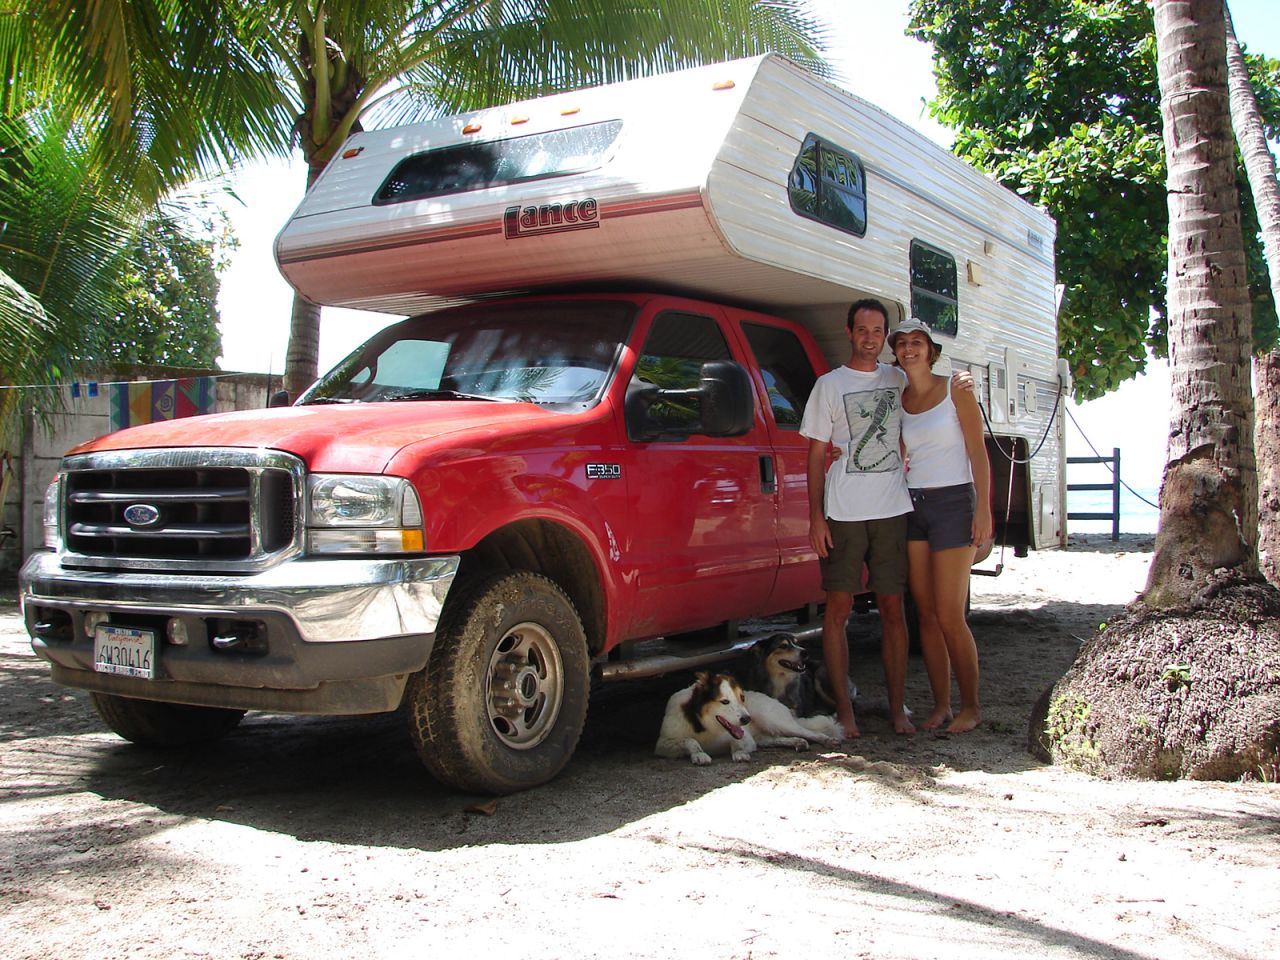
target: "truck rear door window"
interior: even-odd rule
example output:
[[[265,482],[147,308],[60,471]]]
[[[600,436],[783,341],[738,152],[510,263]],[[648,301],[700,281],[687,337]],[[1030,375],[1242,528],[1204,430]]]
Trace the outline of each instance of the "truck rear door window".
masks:
[[[918,240],[912,240],[910,251],[911,315],[925,322],[934,332],[955,336],[958,329],[958,286],[956,261],[949,253]]]
[[[859,158],[852,152],[829,143],[813,134],[808,134],[794,163],[789,179],[788,192],[792,209],[801,216],[819,221],[839,230],[861,237],[865,235],[867,224],[867,198],[865,170]]]
[[[789,330],[764,324],[744,323],[743,330],[763,376],[775,421],[781,429],[798,431],[807,399],[816,381],[813,366],[798,337]]]
[[[431,150],[408,157],[397,165],[376,193],[373,203],[379,205],[436,197],[520,182],[568,175],[594,169],[603,164],[622,127],[622,120],[612,120],[577,127],[534,134],[502,140],[464,143]]]

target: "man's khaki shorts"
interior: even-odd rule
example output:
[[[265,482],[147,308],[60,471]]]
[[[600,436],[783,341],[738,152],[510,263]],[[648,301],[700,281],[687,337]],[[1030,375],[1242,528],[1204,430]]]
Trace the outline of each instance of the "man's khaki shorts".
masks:
[[[876,520],[850,521],[827,520],[834,544],[827,557],[820,559],[823,590],[829,592],[861,593],[865,590],[884,595],[902,595],[907,585],[907,556],[906,545],[907,513],[896,517]],[[864,562],[868,573],[865,588],[862,580]]]

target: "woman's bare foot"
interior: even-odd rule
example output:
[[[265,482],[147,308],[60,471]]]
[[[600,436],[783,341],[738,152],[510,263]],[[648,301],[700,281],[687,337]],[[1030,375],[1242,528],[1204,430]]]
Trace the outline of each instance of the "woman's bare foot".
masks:
[[[955,718],[949,706],[942,708],[935,708],[921,724],[921,728],[927,731],[936,730],[945,723],[952,721]]]
[[[903,710],[894,717],[893,724],[895,732],[899,734],[911,734],[917,731],[912,723],[906,710]]]
[[[947,733],[960,733],[967,732],[975,728],[980,723],[980,711],[976,708],[963,708],[946,730]]]

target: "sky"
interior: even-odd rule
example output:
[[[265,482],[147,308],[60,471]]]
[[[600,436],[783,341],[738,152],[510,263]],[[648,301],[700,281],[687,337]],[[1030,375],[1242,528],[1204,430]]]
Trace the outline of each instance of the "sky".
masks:
[[[226,204],[241,245],[222,274],[219,302],[223,343],[223,370],[281,373],[287,344],[292,291],[277,272],[272,253],[274,239],[302,197],[306,168],[296,159],[248,166],[231,181],[239,201]],[[836,71],[835,82],[909,123],[944,146],[951,144],[950,132],[929,118],[924,103],[935,94],[930,47],[903,34],[907,23],[907,0],[810,0],[814,11],[832,27],[828,58]],[[1103,398],[1083,404],[1066,403],[1068,455],[1090,455],[1089,445],[1108,455],[1114,446],[1122,449],[1122,480],[1154,500],[1165,461],[1170,386],[1167,362],[1153,360],[1144,374]],[[320,369],[327,369],[392,319],[382,315],[325,308],[321,326]],[[1280,13],[1274,0],[1229,0],[1237,35],[1250,51],[1280,57]],[[1070,473],[1071,482],[1101,482],[1106,477],[1095,473],[1077,476],[1075,467]],[[1072,529],[1099,530],[1106,526],[1073,521]]]

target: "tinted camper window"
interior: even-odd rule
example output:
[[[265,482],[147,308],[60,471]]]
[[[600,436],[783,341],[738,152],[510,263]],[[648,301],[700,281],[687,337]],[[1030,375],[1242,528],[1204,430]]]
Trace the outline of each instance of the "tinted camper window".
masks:
[[[496,141],[476,142],[448,146],[414,155],[400,162],[378,190],[373,201],[375,205],[403,202],[457,193],[524,181],[567,175],[593,169],[601,165],[621,130],[622,120],[612,120],[569,129],[559,130]]]
[[[910,251],[911,315],[925,322],[935,332],[954,336],[958,329],[957,265],[951,254],[913,239]]]
[[[790,175],[788,192],[792,209],[798,214],[860,237],[865,234],[867,223],[867,206],[865,173],[862,163],[855,154],[826,142],[810,133],[805,139]]]

